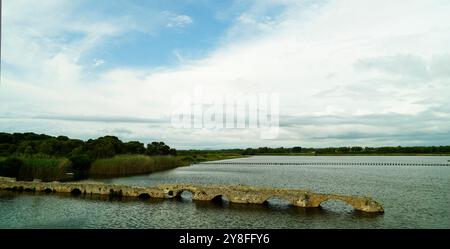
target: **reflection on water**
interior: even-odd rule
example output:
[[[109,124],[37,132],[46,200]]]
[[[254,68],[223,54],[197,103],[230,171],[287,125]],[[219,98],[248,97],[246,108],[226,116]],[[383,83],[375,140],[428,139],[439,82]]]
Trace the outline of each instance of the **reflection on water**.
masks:
[[[10,214],[20,212],[20,215],[4,216],[0,224],[3,228],[7,223],[9,228],[143,228],[225,228],[246,227],[263,228],[267,227],[278,228],[333,227],[340,224],[329,225],[335,222],[353,220],[363,224],[367,222],[372,223],[375,219],[384,215],[370,214],[352,210],[345,212],[338,211],[324,207],[316,208],[300,208],[282,204],[268,205],[230,203],[226,201],[215,202],[193,201],[187,198],[161,199],[152,198],[147,200],[142,200],[125,197],[121,198],[96,195],[74,196],[69,194],[17,193],[0,191],[1,202],[8,204],[0,207],[2,214],[7,215],[4,209],[8,206]],[[15,202],[16,206],[7,205]]]
[[[236,184],[296,188],[308,188],[317,192],[368,195],[381,202],[385,209],[385,214],[381,215],[355,211],[351,206],[339,201],[325,201],[320,208],[304,208],[292,207],[284,200],[276,197],[269,199],[265,205],[236,204],[227,202],[226,197],[213,202],[192,201],[192,193],[184,191],[179,198],[170,199],[138,198],[110,198],[106,196],[90,196],[65,194],[23,193],[0,192],[0,228],[450,228],[450,167],[413,167],[335,166],[227,165],[195,165],[149,175],[103,180],[110,183],[142,185],[183,182],[211,184]],[[270,161],[329,160],[364,160],[360,157],[321,157],[252,157],[238,160]],[[368,161],[379,160],[419,161],[448,160],[448,157],[366,157]]]

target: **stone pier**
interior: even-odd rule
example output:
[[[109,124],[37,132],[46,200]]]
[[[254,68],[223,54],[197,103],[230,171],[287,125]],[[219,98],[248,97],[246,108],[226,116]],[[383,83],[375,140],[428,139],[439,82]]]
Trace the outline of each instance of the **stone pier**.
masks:
[[[41,192],[51,193],[55,192],[90,195],[104,195],[153,198],[173,198],[180,197],[183,192],[188,190],[192,195],[192,199],[196,201],[210,201],[226,199],[231,203],[240,203],[263,204],[273,197],[285,199],[294,206],[307,208],[312,207],[319,207],[321,203],[330,200],[337,200],[345,202],[352,206],[356,210],[367,212],[374,212],[383,213],[384,210],[381,204],[368,197],[315,193],[306,189],[292,189],[270,188],[257,187],[238,185],[208,185],[186,184],[166,184],[148,187],[119,185],[107,184],[95,182],[43,182],[35,181],[31,182],[17,181],[13,178],[0,177],[0,189],[18,191]]]

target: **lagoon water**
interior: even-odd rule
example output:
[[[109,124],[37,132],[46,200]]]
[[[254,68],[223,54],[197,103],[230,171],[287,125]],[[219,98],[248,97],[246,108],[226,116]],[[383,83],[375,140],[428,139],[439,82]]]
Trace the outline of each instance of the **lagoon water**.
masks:
[[[282,162],[303,163],[328,162],[328,165],[260,165],[200,164],[147,175],[100,180],[107,183],[149,186],[164,183],[235,184],[290,188],[307,188],[317,192],[353,195],[367,195],[382,203],[385,210],[385,214],[371,214],[354,211],[351,206],[341,202],[330,201],[323,204],[321,208],[304,209],[289,206],[282,200],[275,198],[271,200],[267,206],[223,203],[222,204],[192,201],[186,193],[181,200],[158,200],[114,199],[98,196],[76,196],[58,194],[24,193],[0,192],[0,228],[450,228],[450,168],[449,157],[369,156],[308,157],[304,156],[256,156],[248,158],[225,160],[223,162]],[[448,164],[449,166],[380,166],[346,165],[353,162],[428,163]]]

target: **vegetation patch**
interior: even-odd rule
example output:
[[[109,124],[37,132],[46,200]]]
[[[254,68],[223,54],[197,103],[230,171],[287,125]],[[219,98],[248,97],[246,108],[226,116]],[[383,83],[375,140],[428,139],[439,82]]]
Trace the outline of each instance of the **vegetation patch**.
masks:
[[[184,161],[177,157],[171,156],[151,156],[153,157],[142,155],[118,155],[111,158],[101,159],[94,161],[91,166],[89,170],[89,177],[111,177],[144,174],[165,170],[172,169],[180,166],[187,165]]]
[[[57,158],[34,156],[21,156],[19,157],[11,157],[0,161],[0,174],[4,176],[17,178],[17,180],[23,180],[27,181],[30,180],[39,179],[43,181],[59,181],[67,179],[67,173],[70,169],[71,163],[68,159],[64,158]]]
[[[85,141],[61,136],[56,137],[43,134],[27,133],[6,133],[0,132],[0,176],[15,177],[19,180],[28,180],[39,179],[46,181],[76,180],[91,177],[115,177],[149,173],[202,162],[237,158],[255,155],[290,155],[294,156],[337,155],[450,155],[450,146],[380,147],[365,147],[305,148],[298,146],[290,148],[281,147],[277,148],[264,147],[241,149],[202,150],[176,150],[162,142],[152,142],[146,145],[138,141],[124,142],[114,136],[105,136]]]

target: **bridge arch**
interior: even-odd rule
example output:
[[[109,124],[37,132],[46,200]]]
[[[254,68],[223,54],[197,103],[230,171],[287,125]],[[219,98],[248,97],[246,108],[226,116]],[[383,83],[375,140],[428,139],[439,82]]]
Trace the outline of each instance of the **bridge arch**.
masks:
[[[220,194],[219,195],[215,195],[211,200],[212,202],[219,203],[226,203],[230,202],[230,200],[226,195]]]
[[[51,193],[54,191],[50,188],[44,188],[43,192],[47,193]]]
[[[70,193],[73,195],[77,196],[82,194],[82,191],[78,188],[73,188]]]
[[[151,197],[151,195],[147,193],[141,193],[138,195],[138,199],[145,200],[150,199]]]
[[[336,204],[339,202],[328,202],[331,201],[338,201],[343,202],[348,205],[359,211],[369,212],[384,213],[384,210],[381,204],[368,197],[352,196],[333,195],[321,194],[315,194],[311,195],[306,204],[307,207],[321,207],[330,205],[332,206],[341,205],[343,204]]]
[[[334,207],[340,206],[344,208],[348,205],[349,206],[356,210],[363,210],[375,208],[380,204],[370,201],[369,199],[362,197],[356,197],[336,195],[326,195],[320,194],[313,197],[312,201],[314,205],[312,206],[321,207]],[[381,209],[382,211],[382,207],[380,205]]]
[[[348,212],[350,212],[358,208],[355,207],[355,206],[348,202],[339,198],[328,198],[330,199],[326,199],[320,202],[319,207],[328,210],[342,210]]]
[[[176,197],[181,200],[192,201],[194,198],[195,193],[192,191],[188,189],[181,189],[183,190],[179,190],[176,194]]]
[[[292,202],[287,198],[282,196],[274,195],[265,199],[262,203],[263,204],[267,206],[292,206]]]

